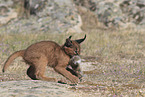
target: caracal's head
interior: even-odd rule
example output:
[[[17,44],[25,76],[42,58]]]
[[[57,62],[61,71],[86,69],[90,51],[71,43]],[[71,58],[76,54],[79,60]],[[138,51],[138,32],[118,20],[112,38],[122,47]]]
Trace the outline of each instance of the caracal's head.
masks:
[[[65,44],[64,43],[63,48],[65,52],[65,53],[71,57],[73,57],[75,55],[80,55],[80,44],[86,39],[86,35],[85,34],[84,38],[75,40],[71,40],[72,35],[71,37],[70,35],[68,39],[67,37]]]

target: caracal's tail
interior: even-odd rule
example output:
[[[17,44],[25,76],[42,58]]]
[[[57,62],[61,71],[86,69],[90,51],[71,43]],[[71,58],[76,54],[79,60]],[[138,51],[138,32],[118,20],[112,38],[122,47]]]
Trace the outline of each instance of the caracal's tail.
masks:
[[[5,71],[10,64],[11,64],[13,60],[20,56],[22,56],[23,58],[25,50],[22,50],[14,52],[12,55],[11,54],[5,63],[3,67],[2,72],[6,72]]]

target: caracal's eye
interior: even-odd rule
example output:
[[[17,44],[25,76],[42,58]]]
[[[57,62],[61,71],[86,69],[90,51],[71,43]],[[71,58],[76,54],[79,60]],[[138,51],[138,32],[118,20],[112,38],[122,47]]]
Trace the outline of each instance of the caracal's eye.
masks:
[[[79,49],[77,47],[77,52],[79,52]]]
[[[78,50],[76,47],[76,52]]]
[[[78,54],[78,50],[77,47],[74,51],[75,54]]]
[[[76,48],[76,51],[79,52],[79,50],[80,49]]]

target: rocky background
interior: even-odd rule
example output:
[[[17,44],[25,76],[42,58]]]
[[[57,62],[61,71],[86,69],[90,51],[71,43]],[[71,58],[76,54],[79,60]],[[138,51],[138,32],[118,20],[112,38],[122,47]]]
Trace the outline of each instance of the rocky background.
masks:
[[[30,0],[30,17],[28,18],[25,12],[23,15],[23,9],[24,5],[22,3],[23,0],[1,0],[0,3],[0,33],[36,33],[41,32],[56,33],[73,32],[77,32],[79,33],[86,30],[88,27],[91,28],[99,28],[103,29],[110,28],[127,28],[128,26],[135,27],[139,29],[140,29],[144,28],[145,22],[145,0]]]

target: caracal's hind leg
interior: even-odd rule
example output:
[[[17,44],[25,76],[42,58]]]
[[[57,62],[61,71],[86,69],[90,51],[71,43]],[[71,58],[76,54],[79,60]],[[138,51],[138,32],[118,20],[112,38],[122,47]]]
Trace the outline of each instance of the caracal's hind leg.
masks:
[[[37,80],[35,73],[35,67],[34,66],[30,66],[27,70],[27,74],[31,79],[36,80]]]
[[[35,73],[36,79],[41,80],[47,81],[51,81],[56,82],[56,79],[55,78],[51,78],[47,77],[44,75],[45,73],[46,68],[47,64],[47,60],[45,60],[45,57],[41,57],[38,61],[34,63],[35,69]]]

